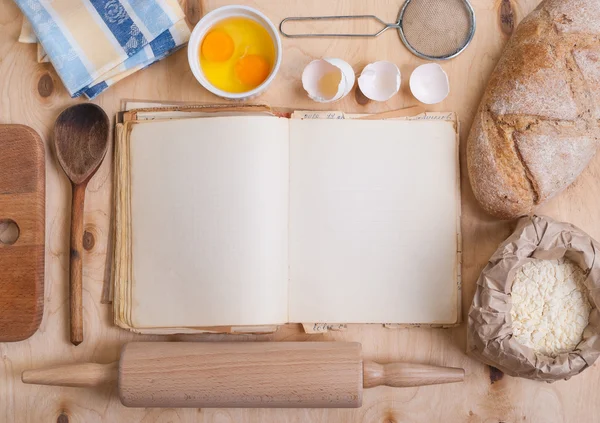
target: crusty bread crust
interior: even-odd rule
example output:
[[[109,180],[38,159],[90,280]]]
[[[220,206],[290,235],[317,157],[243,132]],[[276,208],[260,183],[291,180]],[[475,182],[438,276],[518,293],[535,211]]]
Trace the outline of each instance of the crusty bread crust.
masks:
[[[512,218],[531,213],[536,206],[555,195],[573,182],[593,157],[600,143],[600,0],[546,0],[522,21],[508,44],[491,77],[476,115],[467,144],[468,173],[475,196],[487,212],[501,218]]]

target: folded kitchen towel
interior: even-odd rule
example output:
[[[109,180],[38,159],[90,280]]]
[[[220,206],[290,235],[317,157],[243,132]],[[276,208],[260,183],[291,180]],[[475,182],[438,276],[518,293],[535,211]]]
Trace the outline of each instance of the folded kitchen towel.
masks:
[[[46,57],[52,64],[72,97],[84,94],[90,98],[94,98],[111,85],[139,70],[165,57],[187,43],[190,33],[184,14],[177,0],[15,0],[28,22],[23,25],[20,42],[39,42],[38,61],[44,61]]]

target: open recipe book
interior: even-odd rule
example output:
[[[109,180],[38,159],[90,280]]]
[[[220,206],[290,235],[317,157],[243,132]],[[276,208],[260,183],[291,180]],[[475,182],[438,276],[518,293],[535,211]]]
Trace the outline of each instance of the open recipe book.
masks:
[[[307,119],[278,117],[268,113],[208,114],[161,118],[160,111],[150,120],[134,118],[119,125],[116,145],[115,313],[116,324],[139,332],[158,333],[187,332],[206,327],[275,325],[290,322],[431,324],[455,325],[460,319],[460,206],[457,123],[454,114],[431,114],[408,119],[373,120],[353,119]]]

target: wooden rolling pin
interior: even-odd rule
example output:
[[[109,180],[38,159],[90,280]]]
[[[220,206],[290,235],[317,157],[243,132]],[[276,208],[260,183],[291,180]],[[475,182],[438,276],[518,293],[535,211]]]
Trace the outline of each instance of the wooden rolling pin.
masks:
[[[118,381],[118,391],[122,404],[131,407],[192,407],[196,408],[221,407],[351,408],[361,406],[363,389],[383,385],[395,387],[407,387],[464,381],[464,369],[402,363],[380,364],[361,360],[361,344],[338,342],[238,342],[216,343],[182,342],[133,342],[125,345],[119,362],[108,364],[76,364],[22,372],[23,383],[64,386],[87,387]]]

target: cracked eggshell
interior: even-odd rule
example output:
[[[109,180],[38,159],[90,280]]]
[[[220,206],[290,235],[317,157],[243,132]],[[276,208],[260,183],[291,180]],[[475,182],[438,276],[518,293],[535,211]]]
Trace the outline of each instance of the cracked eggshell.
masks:
[[[334,58],[326,58],[311,61],[305,68],[302,75],[302,84],[309,97],[313,100],[317,102],[325,103],[337,101],[347,95],[351,90],[355,81],[355,75],[351,66],[346,62],[340,59]]]
[[[410,78],[410,88],[412,93],[416,99],[425,104],[436,104],[441,102],[447,97],[450,91],[448,76],[441,66],[435,63],[429,63],[417,67],[413,72]]]
[[[381,102],[389,100],[392,97],[399,91],[401,83],[401,75],[400,71],[396,65],[390,62],[384,61],[379,61],[367,65],[363,70],[358,80],[358,84],[361,91],[366,97],[372,100]]]

